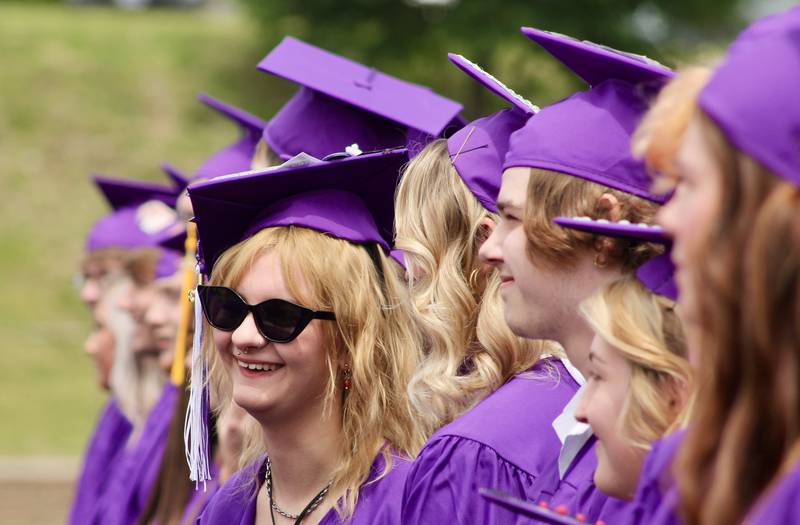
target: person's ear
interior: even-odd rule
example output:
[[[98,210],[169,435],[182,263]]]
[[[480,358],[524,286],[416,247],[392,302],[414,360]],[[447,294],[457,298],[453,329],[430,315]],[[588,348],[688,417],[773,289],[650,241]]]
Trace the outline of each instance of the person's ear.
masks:
[[[475,234],[476,238],[476,245],[479,247],[486,241],[495,229],[496,225],[495,221],[491,218],[487,216],[482,218],[479,223],[478,227]]]
[[[620,219],[622,214],[621,205],[616,196],[610,193],[605,193],[598,199],[597,206],[599,218],[603,218],[613,222],[618,222]]]

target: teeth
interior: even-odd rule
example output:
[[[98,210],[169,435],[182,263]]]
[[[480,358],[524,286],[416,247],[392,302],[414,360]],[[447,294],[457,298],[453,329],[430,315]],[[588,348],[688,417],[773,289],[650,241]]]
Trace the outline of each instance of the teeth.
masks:
[[[247,363],[237,360],[239,366],[250,370],[267,371],[275,371],[283,365],[271,364],[257,364]]]

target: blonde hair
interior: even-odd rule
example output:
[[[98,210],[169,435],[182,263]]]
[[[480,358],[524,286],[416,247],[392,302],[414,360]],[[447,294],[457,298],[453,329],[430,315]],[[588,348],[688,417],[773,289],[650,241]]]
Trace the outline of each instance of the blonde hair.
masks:
[[[512,376],[529,368],[539,360],[547,343],[518,338],[509,329],[504,318],[499,290],[499,277],[496,271],[482,268],[478,258],[478,250],[487,233],[481,230],[481,221],[486,218],[496,220],[498,216],[484,208],[466,186],[451,163],[446,140],[440,139],[426,146],[407,167],[397,190],[396,201],[396,245],[405,255],[414,312],[425,336],[427,354],[411,381],[408,391],[419,416],[432,431],[454,419],[506,382]]]
[[[620,416],[623,435],[636,447],[649,451],[652,442],[686,423],[685,405],[677,410],[670,407],[670,396],[665,395],[670,390],[689,393],[692,373],[688,360],[683,326],[675,310],[675,301],[648,291],[634,276],[626,276],[605,286],[581,304],[580,311],[598,335],[618,351],[631,366],[630,386]]]
[[[613,195],[619,204],[620,216],[615,220],[627,220],[633,223],[652,223],[659,206],[655,202],[575,176],[554,171],[532,168],[529,179],[523,225],[527,240],[526,252],[530,258],[552,267],[569,267],[574,263],[576,253],[583,251],[594,251],[604,264],[617,265],[626,271],[632,270],[663,250],[661,246],[622,239],[598,236],[558,226],[552,220],[558,216],[574,217],[588,216],[594,219],[612,219],[601,198],[605,194]]]
[[[397,272],[379,247],[375,249],[377,259],[373,260],[366,247],[301,227],[284,226],[265,229],[227,250],[215,264],[210,283],[235,287],[252,266],[256,259],[268,252],[277,254],[288,289],[297,301],[313,309],[333,311],[337,321],[321,324],[328,351],[326,358],[329,374],[325,400],[326,410],[330,410],[335,396],[343,396],[337,363],[344,360],[351,365],[352,387],[343,398],[341,460],[333,475],[331,493],[344,493],[342,504],[336,509],[345,519],[351,515],[357,502],[361,485],[367,480],[376,455],[381,452],[386,463],[380,478],[390,471],[392,451],[412,458],[421,447],[425,437],[419,428],[408,399],[406,386],[419,360],[420,343]],[[212,383],[219,400],[218,406],[225,406],[232,398],[230,380],[210,337],[205,337],[203,350],[210,359]],[[246,429],[245,442],[241,463],[246,464],[265,452],[260,429],[250,425]]]
[[[281,165],[283,163],[283,159],[271,149],[263,138],[257,143],[251,162],[251,170],[259,170]]]

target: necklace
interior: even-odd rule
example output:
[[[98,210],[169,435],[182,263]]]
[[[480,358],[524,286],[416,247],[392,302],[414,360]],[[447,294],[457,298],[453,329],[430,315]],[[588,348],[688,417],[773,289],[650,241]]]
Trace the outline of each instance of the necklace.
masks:
[[[273,525],[275,524],[273,510],[283,516],[289,519],[295,520],[295,525],[299,525],[303,519],[317,508],[324,499],[330,488],[333,480],[331,479],[321,491],[316,495],[312,499],[306,507],[298,514],[293,514],[285,511],[278,506],[277,502],[273,499],[272,490],[272,484],[271,461],[267,455],[266,462],[266,470],[265,479],[268,495],[270,502],[270,508]]]

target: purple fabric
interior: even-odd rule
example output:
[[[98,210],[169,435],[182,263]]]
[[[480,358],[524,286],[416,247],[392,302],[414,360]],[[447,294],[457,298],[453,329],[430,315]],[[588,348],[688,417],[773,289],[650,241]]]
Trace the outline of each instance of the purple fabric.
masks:
[[[466,74],[475,80],[485,88],[512,104],[514,109],[530,116],[537,112],[539,108],[515,92],[495,77],[481,68],[481,67],[462,56],[454,53],[448,53],[449,60]]]
[[[503,163],[508,147],[511,134],[521,128],[530,117],[530,113],[524,113],[516,109],[506,109],[492,115],[481,118],[469,124],[450,137],[447,142],[449,154],[457,172],[469,189],[486,209],[497,213],[496,202],[502,180]]]
[[[179,522],[180,525],[187,525],[193,523],[201,516],[220,488],[218,469],[215,463],[211,463],[211,475],[212,479],[206,483],[204,491],[202,485],[198,488],[193,490],[187,503]]]
[[[666,245],[665,253],[655,257],[641,265],[636,272],[637,278],[652,292],[669,298],[675,301],[679,295],[674,279],[675,268],[671,259],[671,241],[660,226],[593,220],[586,218],[577,218],[555,217],[554,222],[560,226],[593,234],[658,243]]]
[[[794,7],[784,13],[763,18],[754,23],[741,33],[729,48],[726,57],[698,98],[700,106],[719,126],[731,142],[738,148],[754,158],[781,177],[800,186],[800,95],[800,7]]]
[[[438,430],[428,441],[413,464],[404,489],[402,523],[426,524],[521,523],[525,518],[478,496],[478,489],[484,487],[497,489],[522,499],[529,499],[549,464],[557,459],[561,444],[551,424],[579,388],[561,362],[551,358],[538,363],[529,371],[513,378],[454,421]]]
[[[181,191],[175,187],[152,182],[127,179],[114,178],[100,175],[92,175],[93,181],[99,189],[110,206],[115,210],[140,204],[150,200],[158,200],[173,208]]]
[[[618,523],[629,525],[647,524],[658,525],[680,525],[682,522],[678,516],[678,493],[671,471],[672,463],[685,436],[685,430],[674,433],[654,443],[646,459],[638,485],[636,496],[629,506],[626,518]],[[784,523],[779,521],[769,523]]]
[[[126,449],[120,459],[121,463],[115,470],[103,503],[104,509],[100,523],[104,525],[132,525],[136,523],[147,502],[158,473],[166,444],[166,440],[178,395],[177,387],[171,383],[166,384],[160,398],[149,413],[137,443]]]
[[[158,261],[155,272],[155,278],[158,279],[168,277],[174,275],[179,270],[182,260],[182,255],[175,251],[168,249],[161,248],[161,255]]]
[[[610,524],[617,524],[628,512],[629,503],[605,495],[594,485],[594,476],[597,466],[597,459],[595,451],[596,439],[593,435],[573,460],[569,468],[561,479],[559,477],[557,457],[552,458],[529,492],[528,499],[537,502],[546,501],[551,507],[564,506],[569,515],[583,514],[590,523],[600,519]]]
[[[233,176],[196,184],[188,189],[193,206],[203,260],[203,271],[209,275],[217,258],[230,247],[265,227],[292,224],[324,232],[333,236],[358,243],[377,242],[385,248],[387,253],[393,237],[393,209],[394,195],[400,168],[407,161],[406,150],[395,150],[300,166],[273,169]]]
[[[765,525],[797,523],[800,516],[800,499],[798,495],[800,491],[800,466],[796,466],[781,479],[775,487],[761,497],[749,514],[745,522],[750,525]]]
[[[299,114],[293,111],[294,117],[290,118],[288,113],[282,116],[281,132],[290,128],[292,133],[317,135],[321,132],[320,123],[330,124],[331,120],[324,114],[332,109],[331,98],[343,105],[364,110],[360,112],[347,112],[340,108],[335,110],[343,119],[334,124],[350,131],[361,129],[356,136],[371,140],[366,132],[373,129],[385,131],[387,123],[393,123],[402,129],[417,130],[432,136],[439,136],[458,114],[463,106],[437,94],[427,87],[407,82],[294,38],[286,36],[258,65],[258,69],[291,81],[326,96],[317,100],[324,104],[325,111]],[[298,103],[298,108],[308,107],[307,103],[315,98],[301,89],[300,96],[306,100]],[[405,142],[382,144],[380,148],[393,147],[406,143]],[[281,144],[287,144],[286,137],[280,137]],[[297,151],[287,151],[287,155],[295,155]],[[275,139],[275,133],[271,132],[267,135]],[[362,144],[362,151],[367,151]]]
[[[161,167],[164,172],[172,181],[179,193],[183,191],[187,187],[191,180],[191,177],[185,174],[170,163],[162,163]]]
[[[643,162],[633,157],[630,148],[630,139],[648,105],[647,100],[634,85],[619,80],[608,80],[588,91],[576,93],[561,101],[541,109],[534,118],[530,118],[525,126],[511,136],[509,150],[505,158],[504,169],[515,167],[528,167],[556,171],[594,182],[660,203],[664,201],[664,197],[650,192],[652,179],[646,172]]]
[[[241,109],[221,101],[206,94],[199,94],[198,100],[215,110],[238,126],[241,131],[240,137],[233,143],[223,148],[204,161],[194,174],[192,180],[208,179],[222,175],[250,170],[254,154],[264,128],[267,122]]]
[[[624,52],[599,44],[588,41],[583,41],[561,34],[524,26],[521,30],[524,35],[534,41],[588,84],[594,86],[610,79],[617,79],[633,84],[660,84],[674,76],[674,72],[662,64],[643,56]]]
[[[537,43],[591,86],[589,91],[577,93],[561,101],[544,108],[521,129],[512,135],[510,148],[505,160],[505,167],[530,167],[565,173],[661,203],[665,198],[650,192],[651,179],[645,171],[643,162],[633,158],[630,149],[630,139],[648,105],[649,99],[674,73],[667,68],[651,60],[596,44],[532,28],[522,28],[522,32]]]
[[[374,483],[368,483],[382,471],[384,462],[381,454],[376,457],[367,483],[362,486],[353,516],[347,521],[347,525],[400,524],[400,506],[403,487],[411,465],[409,461],[393,455],[392,468],[386,476]],[[205,510],[195,523],[199,525],[254,525],[256,510],[256,494],[264,479],[266,464],[263,458],[240,471],[228,480],[208,504]],[[335,509],[332,509],[319,521],[319,525],[337,525],[342,524]],[[257,486],[253,479],[258,479]]]
[[[173,208],[181,190],[177,188],[149,182],[112,178],[96,175],[92,179],[111,207],[113,211],[100,219],[94,224],[87,237],[85,248],[87,252],[105,248],[121,248],[128,249],[157,246],[159,238],[168,228],[150,235],[141,229],[137,213],[140,205],[153,200],[162,202]]]
[[[379,118],[367,111],[339,101],[309,88],[302,87],[282,108],[270,121],[264,129],[263,137],[272,150],[286,160],[303,151],[319,159],[329,154],[343,151],[352,144],[357,143],[362,151],[373,151],[405,144],[407,140],[406,129],[394,122]]]
[[[103,496],[113,466],[122,452],[132,429],[131,425],[119,409],[116,400],[112,397],[107,403],[102,412],[86,451],[82,471],[77,483],[75,496],[69,517],[68,523],[74,525],[91,524],[99,502]]]

